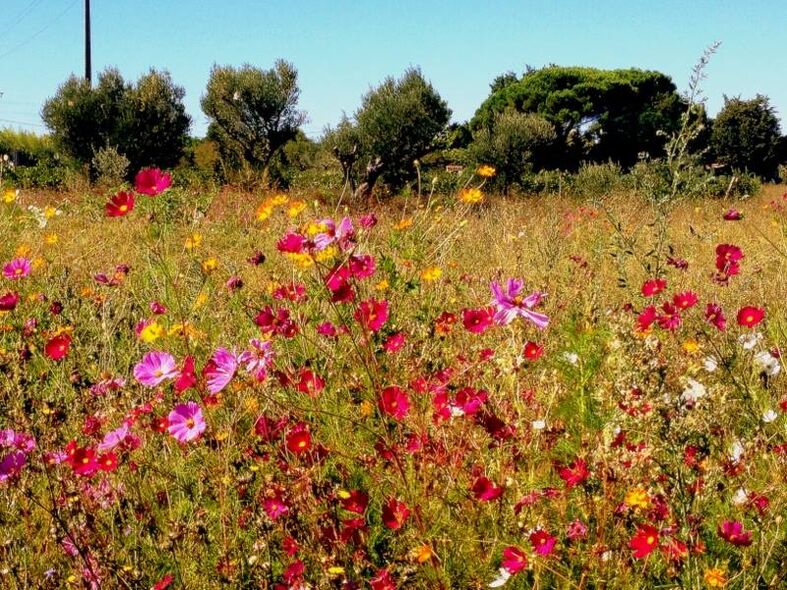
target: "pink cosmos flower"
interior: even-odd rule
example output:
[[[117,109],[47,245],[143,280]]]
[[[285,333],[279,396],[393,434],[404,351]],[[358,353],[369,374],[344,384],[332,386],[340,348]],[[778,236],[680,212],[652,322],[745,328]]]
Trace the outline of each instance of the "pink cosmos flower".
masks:
[[[177,378],[179,374],[174,357],[169,353],[157,351],[153,351],[145,354],[142,360],[135,366],[133,371],[135,379],[140,383],[148,388],[152,388],[156,387],[166,380]]]
[[[644,332],[648,330],[653,323],[657,319],[658,315],[657,311],[655,306],[651,305],[643,310],[637,317],[637,327],[639,331]]]
[[[409,397],[405,391],[396,386],[385,387],[381,393],[379,399],[379,407],[382,412],[398,421],[403,420],[408,414],[410,407],[410,402]]]
[[[379,331],[388,319],[388,302],[385,300],[380,301],[373,298],[360,302],[359,308],[355,312],[354,317],[364,328],[374,332]]]
[[[172,185],[172,180],[171,176],[157,168],[146,168],[139,171],[135,177],[135,189],[138,193],[150,196],[155,196],[163,192]]]
[[[682,321],[679,309],[671,303],[665,302],[662,306],[662,313],[657,318],[657,322],[661,328],[672,331],[676,329],[681,325]]]
[[[646,297],[651,297],[660,293],[666,288],[666,280],[657,278],[645,281],[642,286],[641,291],[642,295]]]
[[[387,352],[391,353],[399,351],[404,345],[406,340],[405,334],[401,332],[397,332],[392,334],[384,341],[383,345],[383,349]]]
[[[374,257],[367,255],[353,255],[348,259],[350,274],[357,279],[361,279],[368,278],[374,275],[376,268],[376,263]]]
[[[575,520],[568,524],[567,528],[566,533],[567,538],[573,541],[584,539],[586,536],[588,531],[588,527],[580,520]]]
[[[22,451],[14,451],[0,458],[0,483],[4,482],[9,479],[19,474],[27,461],[27,455]]]
[[[253,376],[259,381],[265,380],[269,368],[275,355],[272,346],[272,342],[268,340],[262,341],[256,338],[249,341],[250,349],[243,352],[238,358],[239,363],[243,364],[246,371]]]
[[[128,423],[124,422],[121,426],[114,430],[107,433],[104,437],[101,443],[97,446],[97,450],[102,453],[112,450],[124,441],[129,432],[129,428]]]
[[[520,548],[513,546],[507,546],[503,551],[501,565],[509,574],[515,574],[526,568],[528,563],[527,556]]]
[[[545,315],[530,310],[540,303],[545,295],[539,292],[534,292],[524,298],[520,294],[524,284],[521,280],[510,278],[507,283],[505,292],[498,282],[494,281],[489,284],[493,297],[492,303],[496,306],[495,322],[502,325],[509,325],[518,315],[532,322],[540,329],[544,329],[549,324],[549,318]]]
[[[494,317],[494,308],[490,307],[491,308],[465,309],[462,312],[463,325],[469,332],[479,334],[484,332],[492,325]]]
[[[263,508],[265,512],[271,520],[275,521],[289,513],[289,508],[285,502],[278,496],[265,499],[263,503]]]
[[[207,388],[210,393],[215,395],[221,391],[230,383],[236,372],[238,365],[238,356],[223,348],[219,348],[215,352],[203,370],[203,375],[207,381]]]
[[[720,331],[724,331],[726,328],[726,318],[720,306],[715,303],[708,303],[706,308],[705,315],[706,321],[716,327]]]
[[[20,299],[19,293],[14,292],[8,292],[1,296],[0,297],[0,311],[11,311],[15,309]]]
[[[3,267],[3,273],[6,278],[12,280],[20,279],[28,276],[31,271],[31,263],[29,259],[25,258],[16,258],[7,263]]]
[[[736,209],[732,208],[728,210],[723,214],[723,219],[727,221],[735,221],[742,220],[743,216],[741,212]]]
[[[673,303],[678,309],[683,310],[687,309],[694,306],[699,301],[697,294],[692,291],[684,291],[686,292],[679,293],[673,296]]]
[[[721,538],[730,543],[737,546],[748,546],[752,544],[752,531],[745,531],[742,523],[738,521],[728,521],[726,520],[718,525],[718,533]]]
[[[307,248],[308,240],[303,235],[293,232],[289,232],[277,242],[277,248],[280,252],[287,253],[301,253]]]
[[[206,425],[200,406],[192,400],[184,404],[177,404],[168,416],[168,432],[177,440],[182,443],[192,441],[205,431]]]
[[[547,556],[552,552],[556,544],[557,538],[551,535],[543,529],[538,529],[529,535],[529,537],[535,553],[542,556]]]
[[[326,227],[326,231],[316,234],[313,240],[315,249],[319,251],[323,250],[335,242],[340,247],[342,251],[346,251],[352,248],[355,233],[353,227],[350,217],[345,217],[337,224],[330,218],[321,220],[319,223]]]

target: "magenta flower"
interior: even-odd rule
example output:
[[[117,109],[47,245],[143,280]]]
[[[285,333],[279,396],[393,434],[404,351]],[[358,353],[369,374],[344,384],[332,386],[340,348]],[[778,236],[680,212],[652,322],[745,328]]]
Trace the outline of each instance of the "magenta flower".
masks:
[[[129,428],[128,423],[124,422],[121,426],[114,430],[107,433],[104,437],[101,443],[97,446],[97,450],[102,453],[104,453],[113,449],[122,443],[125,439],[129,432]]]
[[[31,263],[29,259],[25,258],[16,258],[7,263],[3,267],[3,273],[6,278],[12,280],[20,279],[28,276],[31,271]]]
[[[316,234],[313,240],[315,249],[319,251],[323,250],[332,244],[336,242],[343,251],[347,251],[353,246],[354,230],[352,223],[349,217],[344,217],[338,225],[330,218],[324,219],[319,222],[320,225],[325,227],[326,231]]]
[[[26,463],[27,455],[22,451],[14,451],[5,456],[0,459],[0,483],[1,483],[19,474]]]
[[[256,338],[250,340],[250,350],[244,351],[238,358],[238,362],[244,365],[245,370],[259,381],[263,381],[267,375],[267,371],[270,366],[275,355],[272,346],[272,342],[268,340],[262,341]]]
[[[9,292],[0,296],[0,311],[12,311],[16,307],[19,302],[20,298],[19,294],[15,292]]]
[[[206,430],[206,426],[200,406],[192,400],[184,404],[177,404],[168,416],[168,432],[177,440],[182,443],[189,442],[195,439]]]
[[[139,171],[135,178],[135,189],[138,193],[150,196],[155,196],[163,192],[171,186],[172,180],[171,176],[157,168],[146,168]]]
[[[540,329],[544,329],[549,324],[549,319],[546,315],[531,311],[532,308],[539,304],[545,295],[539,292],[534,292],[524,298],[520,294],[524,284],[520,279],[508,279],[506,291],[502,289],[499,283],[495,281],[491,282],[490,286],[493,296],[493,303],[496,308],[495,321],[502,325],[509,325],[518,315],[532,322]]]
[[[726,520],[718,525],[718,533],[721,538],[730,543],[736,546],[748,546],[752,544],[752,532],[745,530],[742,523],[738,521],[732,521]]]
[[[391,386],[383,389],[378,400],[380,409],[384,414],[389,416],[398,421],[403,420],[409,412],[410,406],[410,400],[408,394],[403,390],[396,386]]]
[[[515,546],[507,546],[503,551],[501,566],[503,568],[510,574],[515,574],[527,567],[528,562],[526,554],[519,548]]]
[[[235,375],[238,365],[238,356],[223,348],[219,348],[214,353],[210,360],[203,370],[203,376],[205,376],[207,381],[207,387],[210,393],[215,395],[224,389],[229,383]]]
[[[135,366],[133,371],[135,379],[144,386],[151,388],[156,387],[163,382],[169,379],[175,379],[179,374],[174,357],[169,353],[157,351],[153,351],[145,354],[142,360]]]
[[[557,539],[546,531],[542,529],[538,529],[531,533],[529,537],[535,553],[542,556],[547,556],[552,552],[556,543]]]

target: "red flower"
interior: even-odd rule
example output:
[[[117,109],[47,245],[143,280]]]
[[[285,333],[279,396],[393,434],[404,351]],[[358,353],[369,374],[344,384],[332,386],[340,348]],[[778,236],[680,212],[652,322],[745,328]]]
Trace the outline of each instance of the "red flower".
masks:
[[[410,406],[410,401],[406,392],[397,386],[385,387],[381,393],[379,399],[379,407],[382,412],[398,421],[402,420],[407,416]]]
[[[673,304],[680,310],[684,310],[694,306],[698,301],[698,297],[695,292],[689,291],[676,294],[673,298]]]
[[[69,454],[68,459],[68,463],[76,474],[86,476],[91,476],[100,468],[96,460],[96,454],[94,450],[90,448],[75,447]]]
[[[731,208],[723,214],[723,219],[729,221],[737,221],[743,219],[743,215],[737,209]]]
[[[658,316],[657,320],[660,327],[667,330],[675,330],[681,325],[682,319],[678,308],[670,303],[666,302],[662,306],[663,313]]]
[[[530,534],[529,538],[536,554],[543,556],[548,556],[553,550],[557,540],[554,536],[551,535],[543,529],[538,529]]]
[[[316,397],[319,392],[321,392],[325,385],[325,381],[318,375],[307,368],[301,368],[298,374],[299,380],[295,386],[296,390],[302,393],[305,393],[311,397]]]
[[[718,528],[718,533],[721,538],[730,543],[736,546],[748,546],[752,544],[752,532],[744,530],[742,523],[738,521],[723,521]]]
[[[287,253],[301,253],[306,247],[308,240],[303,236],[299,234],[291,232],[289,232],[277,242],[277,248],[280,252]]]
[[[646,297],[650,297],[658,294],[662,292],[666,287],[666,280],[657,278],[645,281],[642,286],[641,291],[642,295]]]
[[[588,478],[589,474],[586,461],[582,459],[577,459],[566,466],[559,467],[558,472],[559,476],[564,480],[567,488],[571,488],[582,483]]]
[[[167,574],[161,578],[150,590],[164,590],[169,587],[169,586],[174,580],[174,576],[171,574]]]
[[[195,372],[195,361],[194,357],[189,355],[184,360],[183,366],[177,379],[174,384],[175,391],[179,394],[188,389],[195,386],[197,382],[197,378]]]
[[[406,337],[404,333],[400,332],[396,332],[388,337],[383,344],[383,349],[387,352],[393,353],[399,351],[404,345],[406,341]]]
[[[708,303],[705,313],[705,317],[706,321],[715,326],[720,331],[724,331],[726,328],[726,318],[720,306],[715,303]]]
[[[382,328],[388,318],[388,301],[381,301],[371,298],[360,303],[359,307],[354,314],[354,318],[366,329],[376,332]]]
[[[172,180],[171,176],[157,168],[146,168],[139,171],[135,178],[135,189],[138,193],[151,196],[155,196],[161,193],[171,186]]]
[[[106,215],[109,217],[120,217],[124,216],[133,210],[135,201],[134,196],[132,192],[125,192],[121,191],[111,198],[111,200],[105,205]]]
[[[51,359],[55,361],[59,361],[66,357],[69,351],[72,339],[70,335],[63,333],[52,338],[45,344],[45,354]]]
[[[494,316],[494,309],[490,307],[491,308],[467,309],[463,310],[462,313],[463,322],[465,329],[472,333],[482,333],[492,325]]]
[[[501,565],[509,574],[515,574],[527,567],[528,562],[526,554],[520,548],[513,546],[507,546],[503,551]]]
[[[523,350],[523,354],[525,358],[531,361],[534,361],[538,359],[542,356],[544,351],[543,346],[529,340],[525,345]]]
[[[471,489],[477,499],[483,501],[491,501],[500,498],[504,491],[503,487],[496,485],[484,475],[476,479]]]
[[[342,496],[340,494],[340,502],[345,510],[358,514],[363,515],[368,505],[368,495],[360,490],[354,490]]]
[[[118,465],[118,459],[115,453],[110,451],[106,453],[99,456],[96,461],[100,470],[107,472],[111,472],[115,470]]]
[[[411,512],[405,504],[392,496],[383,507],[382,514],[382,520],[385,525],[392,530],[396,530],[400,529],[408,518]]]
[[[309,450],[311,446],[311,435],[306,425],[301,423],[291,430],[287,435],[285,441],[286,446],[289,451],[295,454],[300,454]]]
[[[761,308],[750,306],[745,306],[738,311],[737,318],[737,322],[739,326],[749,327],[750,328],[755,326],[763,320],[766,312]]]
[[[375,576],[369,582],[371,590],[397,590],[396,586],[387,568],[382,568],[376,572]]]
[[[659,546],[659,530],[650,525],[645,525],[640,527],[630,541],[629,546],[634,552],[633,557],[637,559],[642,559],[648,555]]]
[[[716,267],[720,274],[716,279],[722,282],[726,282],[729,277],[739,274],[740,270],[739,266],[739,262],[744,256],[740,248],[734,245],[728,244],[719,244],[716,249]]]
[[[644,332],[648,330],[653,323],[657,318],[657,311],[655,306],[651,305],[646,307],[637,317],[637,327],[639,331]]]
[[[0,297],[0,311],[12,311],[17,305],[20,299],[19,293],[12,292],[8,292],[1,296]]]

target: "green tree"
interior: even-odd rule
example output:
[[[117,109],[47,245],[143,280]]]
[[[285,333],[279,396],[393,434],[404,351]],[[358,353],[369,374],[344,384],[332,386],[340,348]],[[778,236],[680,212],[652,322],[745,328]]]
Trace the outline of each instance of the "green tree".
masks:
[[[361,106],[355,114],[352,122],[343,119],[333,137],[334,143],[330,148],[342,164],[346,179],[354,186],[357,197],[369,197],[379,178],[392,190],[398,190],[415,177],[416,173],[414,162],[433,150],[438,136],[446,129],[451,113],[447,105],[430,83],[425,80],[419,69],[408,69],[399,80],[390,77],[363,97]]]
[[[555,142],[557,135],[552,124],[540,115],[529,113],[520,113],[511,108],[495,115],[490,123],[477,131],[469,148],[471,159],[478,164],[488,164],[494,166],[497,172],[495,180],[506,194],[513,183],[517,183],[523,175],[538,165],[537,159],[539,155],[543,156]]]
[[[305,119],[304,113],[296,109],[300,91],[297,82],[297,72],[292,64],[279,59],[271,70],[263,70],[247,64],[239,68],[214,65],[201,106],[210,121],[208,136],[217,142],[223,157],[235,168],[246,168],[266,174],[272,159],[285,144],[296,137],[299,128]]]
[[[562,156],[549,164],[553,167],[576,167],[582,159],[601,162],[613,160],[627,167],[636,162],[640,153],[646,152],[653,156],[662,154],[667,136],[676,131],[685,105],[670,78],[658,72],[634,69],[602,70],[593,68],[550,66],[526,72],[519,81],[494,84],[492,93],[477,111],[471,123],[474,130],[491,124],[494,115],[511,108],[524,113],[537,113],[553,124],[563,145]]]
[[[129,160],[131,173],[144,166],[173,167],[184,153],[190,121],[182,101],[185,93],[182,87],[175,85],[168,73],[152,70],[133,84],[126,83],[117,69],[109,68],[101,73],[96,87],[91,87],[85,80],[72,76],[58,88],[55,96],[46,101],[42,110],[42,117],[57,144],[81,164],[89,164],[101,148],[113,147]]]
[[[724,105],[712,124],[711,141],[711,151],[717,160],[733,169],[746,170],[768,179],[775,178],[779,161],[781,138],[779,120],[773,107],[766,96],[758,95],[751,100],[724,97]]]

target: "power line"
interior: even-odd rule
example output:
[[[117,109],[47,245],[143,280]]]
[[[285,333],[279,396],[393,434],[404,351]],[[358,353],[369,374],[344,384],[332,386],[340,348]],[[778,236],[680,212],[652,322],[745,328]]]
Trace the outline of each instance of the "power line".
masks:
[[[19,49],[25,46],[36,38],[63,17],[76,4],[77,0],[72,0],[64,10],[58,14],[40,29],[20,43],[14,46],[9,50],[1,54],[0,55],[0,59],[2,59],[13,53]]]
[[[36,127],[43,128],[45,127],[45,125],[36,123],[25,122],[13,120],[4,119],[0,119],[0,123],[6,123],[19,125]]]
[[[19,14],[13,22],[4,29],[0,30],[0,37],[4,37],[7,33],[20,23],[28,14],[40,4],[44,0],[31,0],[28,4]]]

